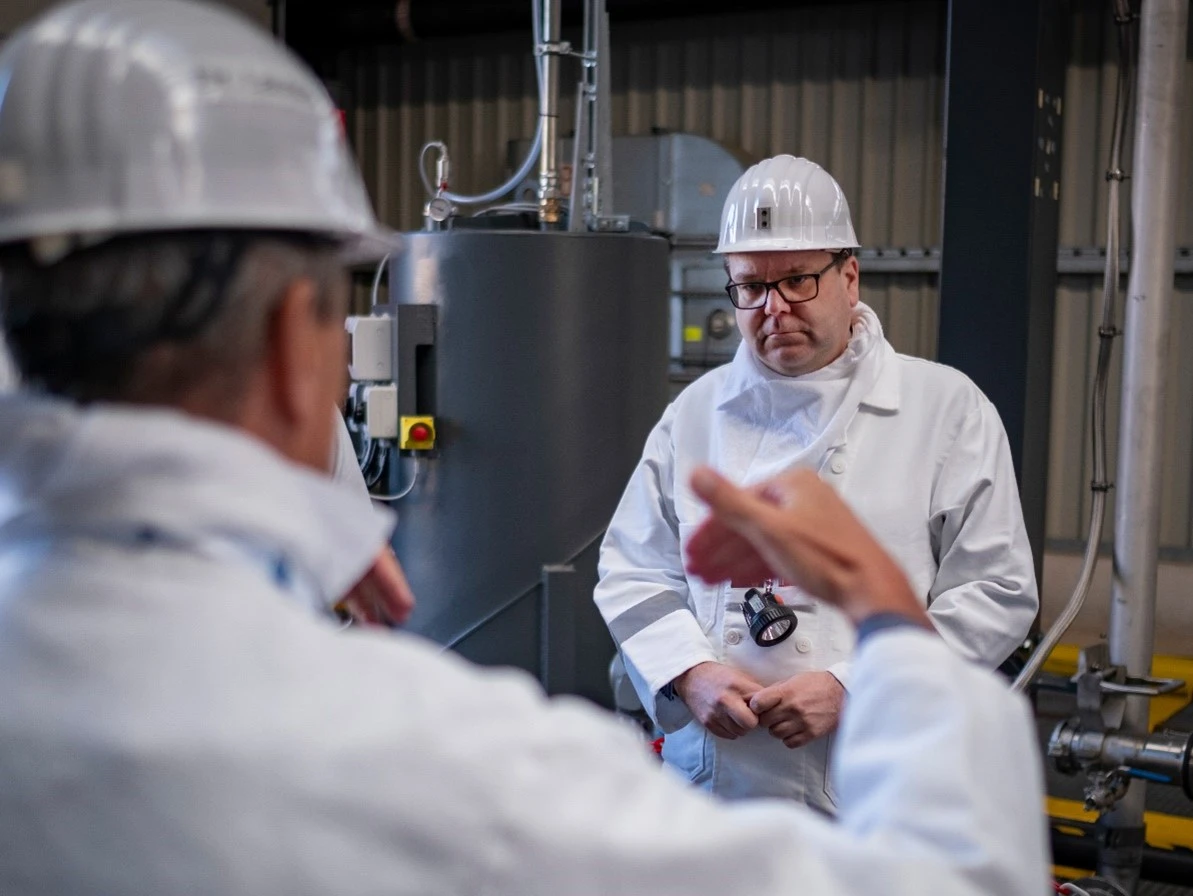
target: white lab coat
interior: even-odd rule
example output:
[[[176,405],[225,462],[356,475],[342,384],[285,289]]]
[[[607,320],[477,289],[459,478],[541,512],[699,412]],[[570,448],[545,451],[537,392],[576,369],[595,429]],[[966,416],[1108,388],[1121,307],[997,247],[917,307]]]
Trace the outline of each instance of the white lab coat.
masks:
[[[744,669],[765,686],[805,671],[829,670],[849,689],[852,631],[843,616],[790,587],[778,592],[798,613],[797,633],[777,646],[760,647],[752,641],[739,605],[745,589],[707,586],[683,573],[684,542],[706,513],[688,485],[694,467],[708,463],[741,482],[759,481],[798,461],[820,470],[903,567],[945,641],[960,654],[990,668],[999,665],[1026,636],[1038,606],[1034,571],[1005,433],[994,408],[969,379],[955,369],[894,353],[871,310],[859,304],[850,351],[856,350],[865,324],[871,336],[865,356],[846,368],[854,398],[838,390],[826,394],[832,406],[819,417],[796,381],[765,370],[743,346],[734,361],[698,379],[670,405],[649,438],[603,543],[595,600],[620,647],[639,697],[666,734],[663,757],[694,783],[728,798],[768,796],[793,798],[831,813],[839,802],[828,774],[833,735],[793,751],[762,729],[733,741],[713,737],[695,720],[680,699],[661,696],[665,686],[686,669],[708,660]],[[814,420],[815,431],[801,432],[798,417]]]
[[[1039,760],[1027,704],[926,633],[905,628],[876,634],[860,651],[838,757],[842,811],[836,824],[789,803],[721,806],[659,769],[635,734],[579,700],[548,700],[522,672],[476,669],[413,636],[338,628],[302,605],[321,606],[361,575],[387,536],[388,517],[360,513],[356,497],[233,430],[168,412],[95,407],[86,411],[20,396],[0,398],[0,752],[0,892],[8,896],[87,894],[222,896],[655,894],[769,896],[951,893],[1043,896],[1048,873]]]

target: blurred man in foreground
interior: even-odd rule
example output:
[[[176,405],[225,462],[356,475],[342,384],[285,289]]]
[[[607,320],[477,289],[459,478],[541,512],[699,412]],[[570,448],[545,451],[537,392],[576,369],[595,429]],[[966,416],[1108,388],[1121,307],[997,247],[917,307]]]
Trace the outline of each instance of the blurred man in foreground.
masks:
[[[1037,755],[1025,703],[950,651],[929,629],[905,577],[827,486],[796,474],[741,492],[706,472],[693,485],[715,512],[689,551],[693,573],[713,577],[767,569],[824,596],[858,625],[861,639],[839,753],[840,819],[833,823],[797,805],[722,806],[663,772],[625,727],[580,701],[548,700],[525,674],[475,668],[410,635],[341,631],[315,611],[359,580],[387,541],[390,519],[360,514],[358,501],[326,475],[336,429],[328,409],[344,386],[345,261],[393,244],[373,219],[325,93],[313,76],[268,37],[218,8],[169,0],[86,0],[50,11],[0,50],[0,157],[10,174],[0,195],[0,322],[26,389],[0,399],[0,696],[0,891],[6,895],[108,893],[124,896],[275,894],[685,894],[1043,894],[1047,871]]]

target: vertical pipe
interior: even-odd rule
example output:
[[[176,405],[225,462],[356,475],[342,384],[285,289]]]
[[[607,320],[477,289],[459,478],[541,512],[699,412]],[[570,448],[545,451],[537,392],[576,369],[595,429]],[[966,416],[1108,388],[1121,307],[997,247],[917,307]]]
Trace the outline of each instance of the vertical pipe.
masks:
[[[612,57],[609,34],[609,20],[605,0],[593,0],[594,14],[594,34],[593,45],[597,58],[595,86],[596,96],[594,122],[594,173],[597,183],[594,193],[593,213],[598,217],[614,215],[613,176],[611,67]]]
[[[576,124],[573,140],[572,169],[571,187],[568,206],[568,224],[567,228],[569,232],[582,232],[587,230],[586,221],[586,197],[588,189],[587,164],[587,154],[589,110],[590,103],[585,80],[581,79],[577,87]]]
[[[539,211],[540,223],[544,228],[553,229],[558,226],[561,218],[561,198],[559,186],[558,149],[558,107],[560,58],[557,51],[561,33],[561,0],[541,0],[544,4],[542,37],[546,46],[538,49],[545,54],[543,60],[543,75],[540,97],[540,119],[542,126],[542,147],[539,163]]]
[[[1114,576],[1110,621],[1109,645],[1111,662],[1125,666],[1130,676],[1150,673],[1154,636],[1163,425],[1164,374],[1168,352],[1170,311],[1174,281],[1173,263],[1182,91],[1189,0],[1144,0],[1141,15],[1135,134],[1135,174],[1132,189],[1133,239],[1125,314],[1123,377],[1115,523]],[[1138,881],[1143,841],[1144,783],[1135,779],[1123,801],[1101,820],[1106,844],[1099,856],[1099,873],[1132,893]],[[1148,731],[1148,700],[1140,696],[1127,698],[1123,730],[1136,734]]]
[[[587,231],[590,218],[595,212],[593,172],[591,166],[593,155],[593,129],[596,119],[594,108],[598,98],[596,91],[594,75],[597,71],[595,31],[596,25],[596,10],[600,0],[586,0],[584,6],[583,39],[582,52],[593,58],[585,60],[577,89],[576,123],[573,140],[572,180],[568,216],[568,230],[572,232]]]

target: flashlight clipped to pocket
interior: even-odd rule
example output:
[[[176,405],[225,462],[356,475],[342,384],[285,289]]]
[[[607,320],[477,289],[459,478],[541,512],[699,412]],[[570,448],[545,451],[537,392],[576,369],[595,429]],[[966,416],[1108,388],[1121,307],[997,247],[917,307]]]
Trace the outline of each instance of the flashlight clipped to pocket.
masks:
[[[763,592],[753,587],[746,592],[742,605],[742,610],[752,638],[757,645],[764,647],[774,646],[782,642],[795,632],[798,622],[795,610],[784,605],[773,593],[774,580],[766,580]]]

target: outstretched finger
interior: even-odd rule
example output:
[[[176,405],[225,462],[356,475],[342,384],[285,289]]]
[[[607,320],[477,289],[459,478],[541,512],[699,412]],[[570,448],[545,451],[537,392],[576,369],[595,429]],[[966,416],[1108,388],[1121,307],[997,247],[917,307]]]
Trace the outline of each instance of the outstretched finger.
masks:
[[[710,508],[717,518],[730,528],[753,542],[760,533],[759,523],[768,516],[776,512],[773,505],[763,500],[750,490],[738,487],[709,467],[700,467],[692,475],[691,483],[693,490]]]
[[[804,577],[802,567],[818,565],[815,557],[809,555],[810,544],[799,520],[790,512],[798,499],[800,478],[795,478],[781,507],[774,498],[758,488],[744,489],[736,486],[709,468],[701,467],[692,475],[692,487],[696,494],[708,504],[713,516],[748,542],[750,550],[743,552],[738,561],[744,569],[758,562],[758,557],[768,570],[798,583]],[[700,557],[693,557],[694,564],[698,569]],[[739,570],[734,569],[732,577],[737,578]]]
[[[772,575],[770,568],[750,543],[715,517],[710,517],[695,532],[686,546],[687,570],[710,582],[732,581],[737,585],[744,586],[757,583]]]

